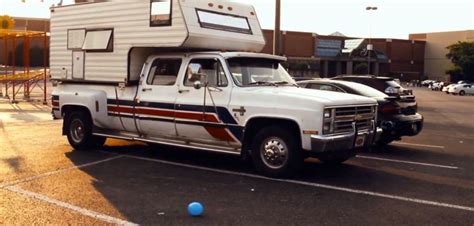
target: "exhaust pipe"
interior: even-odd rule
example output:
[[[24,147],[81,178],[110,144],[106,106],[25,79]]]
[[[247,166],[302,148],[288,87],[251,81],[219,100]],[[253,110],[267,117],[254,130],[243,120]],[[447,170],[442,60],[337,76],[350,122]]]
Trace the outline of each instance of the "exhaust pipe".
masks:
[[[419,128],[417,124],[418,123],[414,123],[413,125],[412,123],[411,130],[411,134],[413,135],[417,135],[415,134],[419,133]]]

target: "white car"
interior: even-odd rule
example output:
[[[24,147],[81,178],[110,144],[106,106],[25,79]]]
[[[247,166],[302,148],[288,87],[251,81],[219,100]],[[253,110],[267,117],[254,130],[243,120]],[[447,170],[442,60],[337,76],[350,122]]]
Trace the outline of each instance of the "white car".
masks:
[[[434,82],[436,81],[433,80],[425,80],[421,82],[421,85],[424,86],[428,86]]]
[[[445,93],[449,94],[448,89],[449,91],[449,88],[457,84],[451,84],[446,86],[445,85],[442,89],[442,92],[447,92]]]
[[[474,88],[472,84],[455,84],[455,85],[450,87],[448,91],[448,92],[454,94],[452,95],[456,95],[458,94],[462,96],[466,95],[467,94],[474,94]]]
[[[432,83],[430,86],[431,90],[436,91],[440,90],[443,84],[442,82],[434,82],[436,83]]]

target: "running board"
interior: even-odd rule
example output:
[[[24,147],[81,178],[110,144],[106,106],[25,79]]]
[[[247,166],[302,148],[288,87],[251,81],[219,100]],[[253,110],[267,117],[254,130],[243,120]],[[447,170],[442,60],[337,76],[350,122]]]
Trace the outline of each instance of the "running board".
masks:
[[[192,142],[184,141],[181,142],[177,141],[175,142],[171,141],[148,139],[140,137],[137,135],[133,135],[129,134],[125,135],[115,134],[110,134],[102,132],[94,132],[93,135],[98,136],[110,138],[126,140],[131,141],[139,141],[148,143],[152,143],[177,147],[193,149],[220,153],[236,155],[242,154],[239,148],[229,148],[212,146],[210,145],[196,144]]]

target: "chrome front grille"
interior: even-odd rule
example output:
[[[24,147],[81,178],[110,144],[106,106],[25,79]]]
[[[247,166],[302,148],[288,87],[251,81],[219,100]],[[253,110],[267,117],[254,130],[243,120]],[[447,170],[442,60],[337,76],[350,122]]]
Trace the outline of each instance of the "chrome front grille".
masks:
[[[360,114],[373,113],[373,106],[356,106],[352,107],[344,107],[336,108],[335,111],[335,115],[336,117],[341,116],[353,116],[357,114]]]
[[[354,130],[353,125],[354,121],[358,130],[367,130],[372,129],[373,123],[376,119],[376,105],[366,105],[364,106],[354,106],[346,107],[328,108],[325,110],[331,112],[330,116],[324,119],[326,131],[324,128],[323,131],[326,134],[332,134],[352,132]]]

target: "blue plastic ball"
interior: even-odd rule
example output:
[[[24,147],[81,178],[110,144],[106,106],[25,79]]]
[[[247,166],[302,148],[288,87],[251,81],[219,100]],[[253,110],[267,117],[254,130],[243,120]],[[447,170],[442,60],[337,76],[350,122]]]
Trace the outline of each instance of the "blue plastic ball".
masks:
[[[191,216],[193,216],[193,217],[202,215],[204,211],[204,208],[202,204],[198,202],[193,202],[188,205],[188,211]]]

